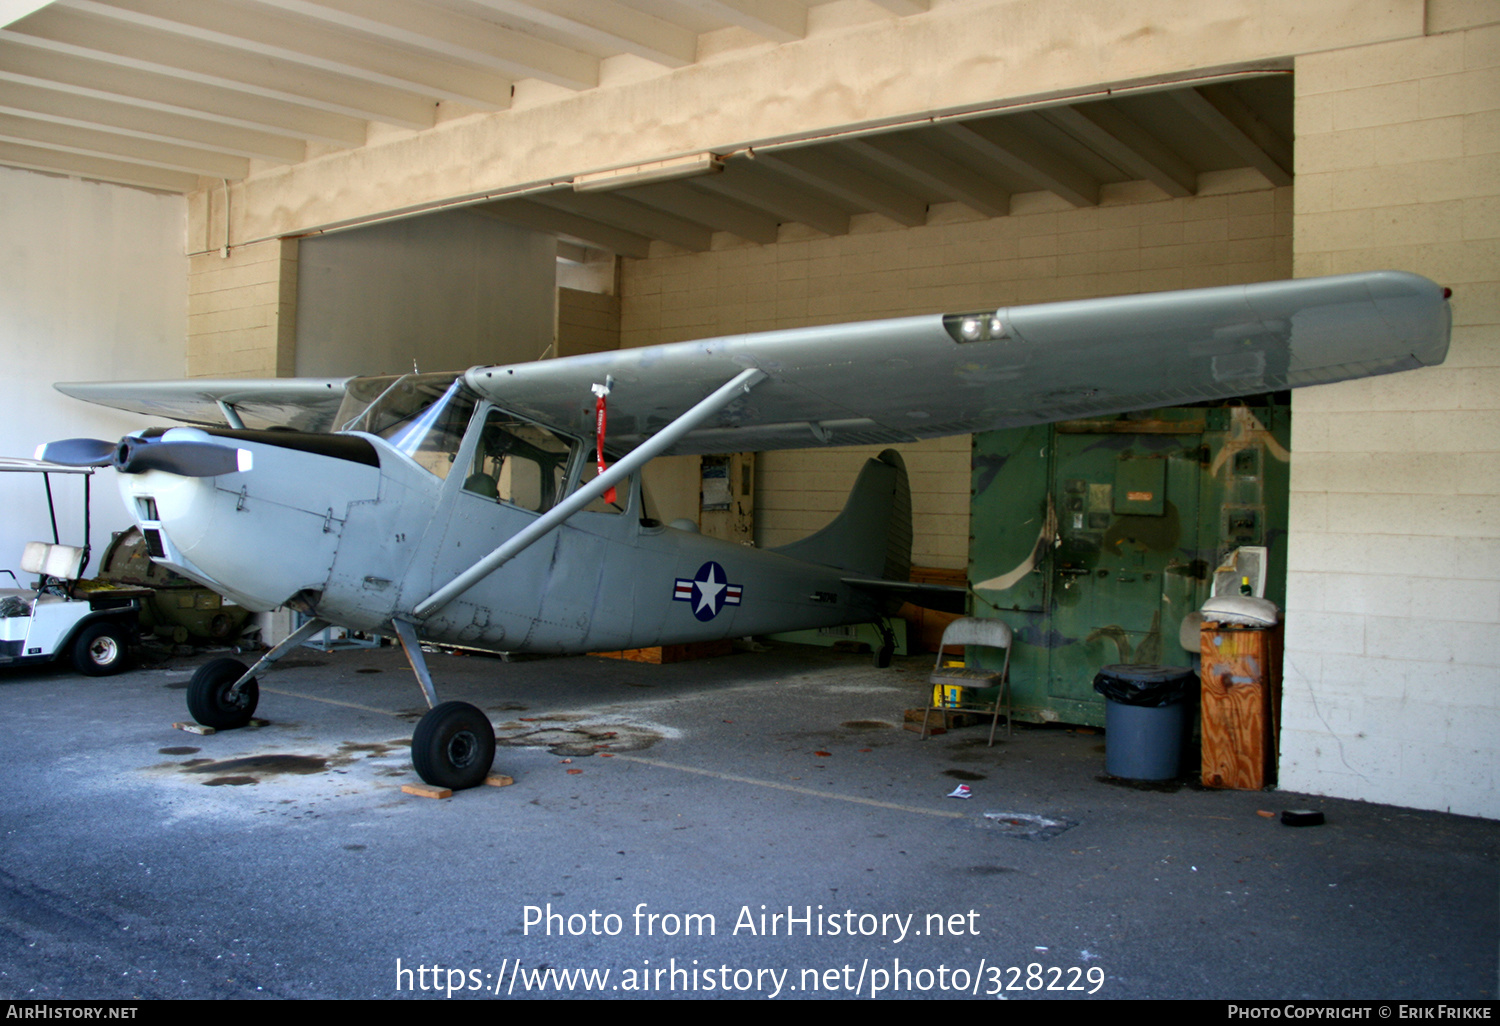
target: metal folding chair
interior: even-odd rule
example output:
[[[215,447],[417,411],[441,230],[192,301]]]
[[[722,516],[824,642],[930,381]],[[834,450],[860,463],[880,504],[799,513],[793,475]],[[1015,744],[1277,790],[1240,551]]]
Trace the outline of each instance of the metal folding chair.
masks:
[[[1011,692],[1008,675],[1012,644],[1012,630],[1000,620],[966,617],[954,621],[945,629],[930,681],[932,691],[923,722],[922,739],[927,738],[931,713],[959,711],[991,714],[992,718],[988,744],[992,747],[1003,698],[1007,723],[1007,737],[1011,736]],[[956,645],[1002,649],[1005,653],[1003,665],[999,671],[967,667],[943,667],[944,648]],[[992,701],[973,700],[966,697],[956,697],[950,702],[947,695],[967,696],[976,689],[998,688]],[[949,687],[968,689],[955,692],[945,691]]]

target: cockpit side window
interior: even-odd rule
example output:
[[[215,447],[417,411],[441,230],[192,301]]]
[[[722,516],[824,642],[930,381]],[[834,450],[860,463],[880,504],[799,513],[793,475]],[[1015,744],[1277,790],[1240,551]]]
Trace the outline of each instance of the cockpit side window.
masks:
[[[610,503],[604,495],[595,499],[583,508],[585,512],[620,514],[627,510],[632,487],[632,477],[626,477],[615,486],[615,501]],[[577,485],[581,487],[594,479],[598,473],[596,463],[591,459],[585,462]]]
[[[573,449],[570,441],[540,426],[516,418],[499,409],[490,409],[486,415],[476,449],[463,486],[464,490],[541,513],[554,505],[562,493]]]

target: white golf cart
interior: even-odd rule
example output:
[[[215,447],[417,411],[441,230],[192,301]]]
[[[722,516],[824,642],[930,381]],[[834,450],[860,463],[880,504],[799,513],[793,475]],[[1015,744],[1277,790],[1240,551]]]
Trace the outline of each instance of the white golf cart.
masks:
[[[28,588],[10,570],[0,570],[0,575],[10,575],[16,587],[0,588],[0,666],[45,662],[69,657],[79,672],[96,677],[113,674],[125,669],[138,632],[140,603],[146,589],[114,587],[80,579],[88,561],[89,478],[94,468],[74,468],[42,461],[0,457],[0,472],[41,474],[47,495],[53,542],[27,542],[20,565],[21,571],[38,577]],[[55,474],[84,474],[84,547],[60,545],[50,475]]]

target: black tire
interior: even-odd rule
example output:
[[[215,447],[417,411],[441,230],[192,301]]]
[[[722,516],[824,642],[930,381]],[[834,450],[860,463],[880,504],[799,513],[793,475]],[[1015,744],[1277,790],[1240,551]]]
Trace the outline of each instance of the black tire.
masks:
[[[129,655],[129,639],[127,631],[122,624],[111,622],[98,622],[85,626],[74,639],[71,656],[75,667],[80,673],[91,676],[106,676],[121,672],[127,666]]]
[[[204,664],[195,673],[187,689],[187,707],[193,719],[202,725],[222,730],[246,726],[258,705],[258,686],[255,680],[248,681],[240,690],[237,702],[230,697],[230,688],[248,669],[243,663],[233,658],[218,658]]]
[[[1301,809],[1299,810],[1284,810],[1281,814],[1280,820],[1282,824],[1295,827],[1317,826],[1325,824],[1325,817],[1322,811]]]
[[[495,749],[494,727],[483,712],[468,703],[454,701],[441,704],[429,711],[418,723],[412,739],[412,760],[417,773],[426,783],[455,790],[476,786],[484,780],[492,766]]]

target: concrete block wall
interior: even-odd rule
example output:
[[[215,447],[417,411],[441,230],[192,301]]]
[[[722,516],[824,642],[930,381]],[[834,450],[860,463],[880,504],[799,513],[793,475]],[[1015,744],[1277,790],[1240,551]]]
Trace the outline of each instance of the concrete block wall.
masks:
[[[232,248],[226,258],[217,250],[191,255],[188,279],[187,377],[274,377],[294,374],[298,248],[296,239],[287,238]]]
[[[619,349],[621,333],[620,300],[618,296],[559,286],[557,294],[556,334],[554,356],[566,356]]]
[[[1273,189],[1253,171],[1204,175],[1198,196],[1172,200],[1142,182],[1107,188],[1101,206],[1076,209],[1045,193],[1014,196],[1011,216],[986,219],[955,203],[932,208],[926,226],[905,229],[875,214],[857,218],[849,236],[828,237],[796,225],[784,228],[778,244],[756,247],[719,234],[711,251],[695,254],[660,246],[648,260],[623,260],[621,269],[622,345],[634,346],[780,328],[1291,277],[1291,189]],[[861,464],[876,448],[853,447],[763,453],[757,462],[757,544],[775,546],[793,541],[828,523],[842,506]],[[915,564],[956,569],[968,565],[970,439],[961,437],[900,446],[912,477],[914,502]]]
[[[1433,2],[1426,37],[1300,57],[1296,66],[1295,270],[1298,277],[1392,267],[1422,273],[1453,289],[1454,340],[1447,362],[1439,368],[1294,392],[1291,532],[1280,782],[1289,789],[1500,818],[1500,438],[1500,4]]]

